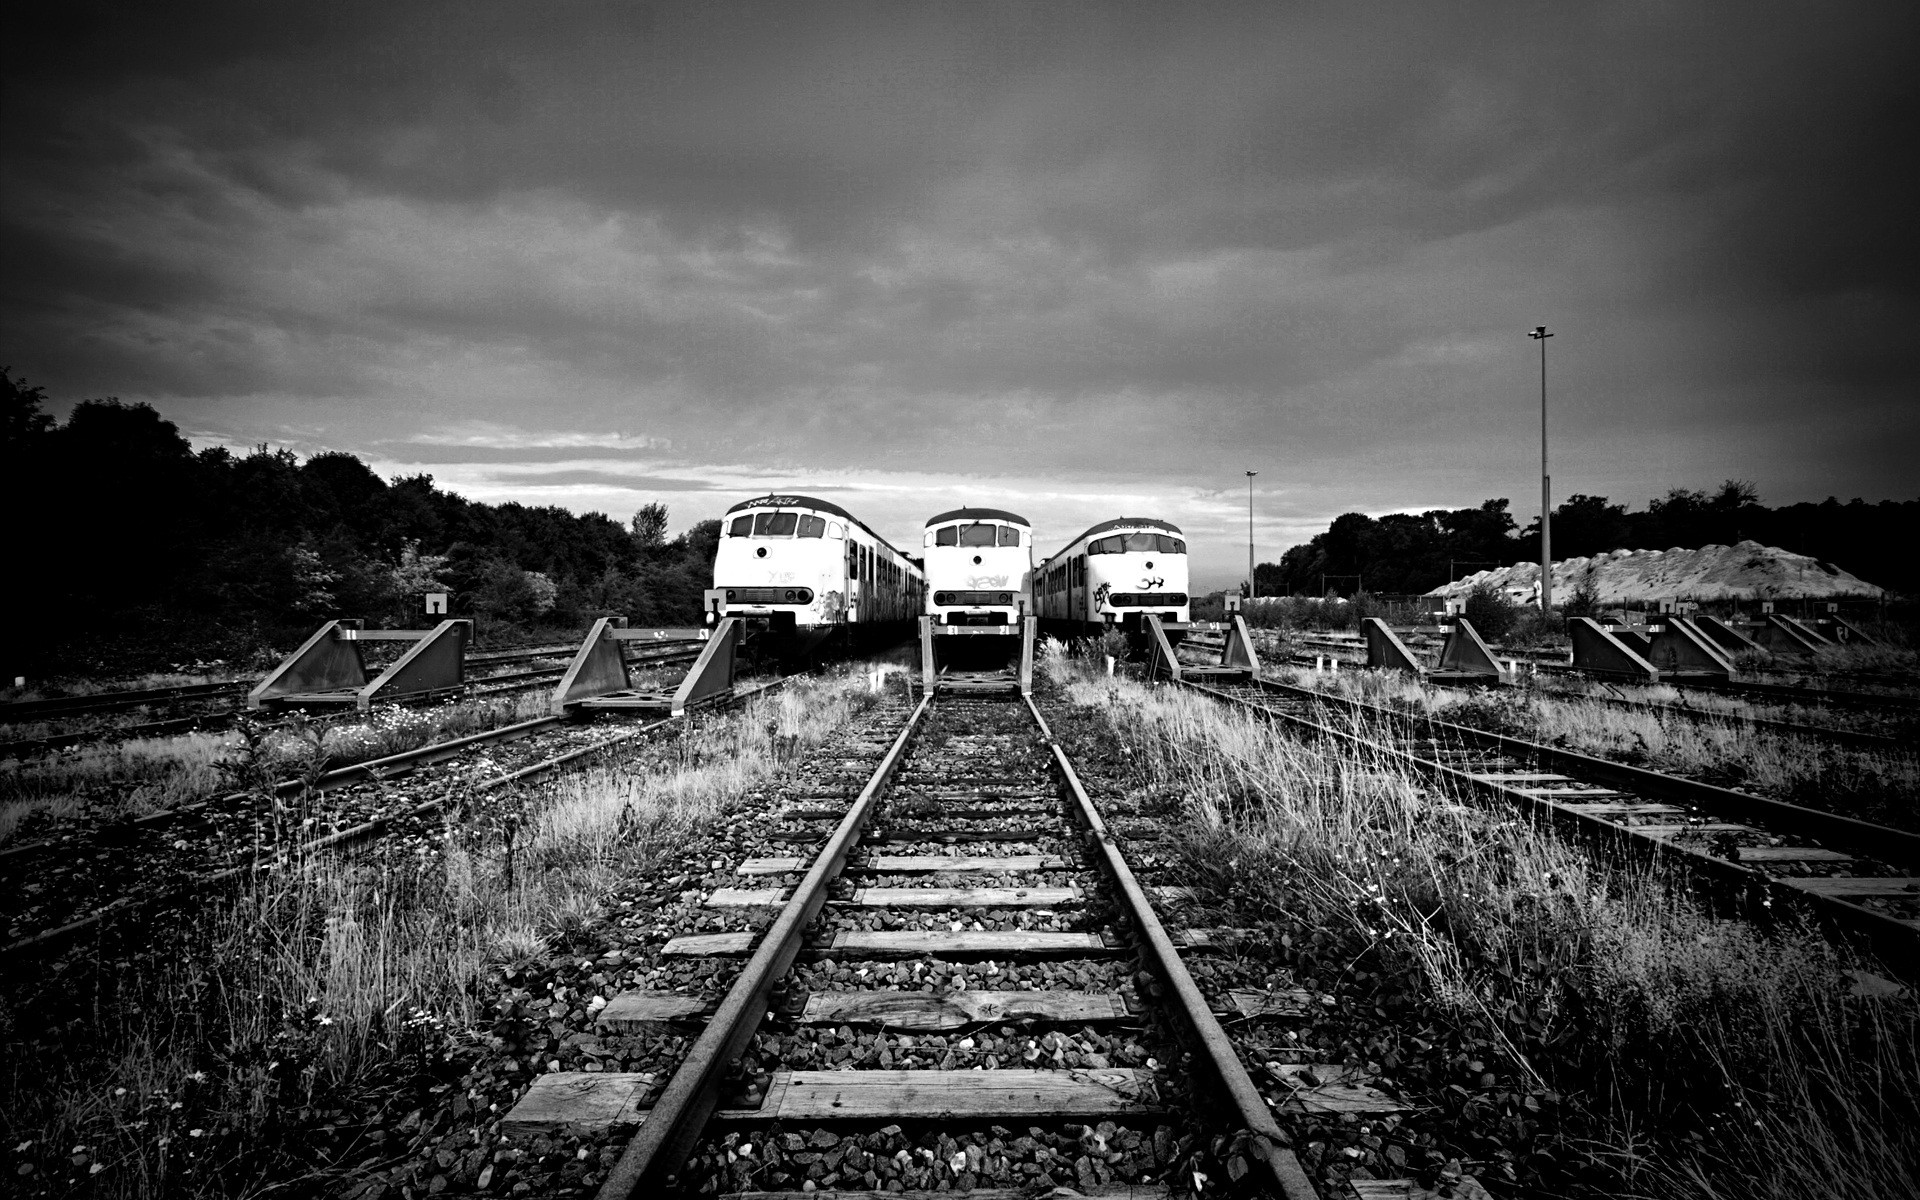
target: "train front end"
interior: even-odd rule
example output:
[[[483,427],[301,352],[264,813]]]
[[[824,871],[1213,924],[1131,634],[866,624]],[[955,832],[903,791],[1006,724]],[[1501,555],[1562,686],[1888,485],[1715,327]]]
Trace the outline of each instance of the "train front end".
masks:
[[[742,617],[748,629],[805,649],[840,628],[848,616],[848,541],[853,522],[836,506],[799,496],[767,496],[739,503],[728,510],[715,560],[713,589],[709,594],[709,620],[722,616]]]
[[[1150,519],[1136,519],[1115,523],[1115,527],[1091,531],[1085,546],[1090,621],[1138,635],[1145,633],[1145,616],[1150,613],[1158,616],[1171,633],[1182,633],[1190,620],[1190,602],[1187,546],[1177,525]]]
[[[1032,613],[1032,530],[1030,522],[1017,514],[997,509],[963,508],[938,515],[927,522],[924,540],[927,613],[936,627],[1018,626],[1023,618]]]

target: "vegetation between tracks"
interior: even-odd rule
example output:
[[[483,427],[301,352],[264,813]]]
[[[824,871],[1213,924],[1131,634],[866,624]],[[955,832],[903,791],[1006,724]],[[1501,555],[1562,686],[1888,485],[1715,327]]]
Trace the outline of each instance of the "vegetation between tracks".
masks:
[[[1920,1160],[1920,1043],[1912,995],[1859,997],[1846,953],[1785,923],[1769,932],[1703,912],[1677,879],[1623,863],[1600,862],[1537,825],[1441,795],[1390,758],[1338,744],[1310,744],[1197,696],[1102,676],[1055,652],[1046,669],[1080,717],[1064,727],[1082,760],[1116,763],[1138,797],[1159,804],[1179,833],[1188,880],[1235,922],[1263,930],[1267,955],[1341,1002],[1290,1035],[1304,1049],[1377,1075],[1423,1111],[1371,1123],[1295,1119],[1296,1145],[1308,1167],[1329,1185],[1349,1175],[1431,1174],[1456,1158],[1498,1194],[1689,1196],[1904,1196]]]
[[[481,1169],[472,1137],[450,1150],[449,1126],[490,1103],[461,1081],[478,1056],[492,1049],[487,1081],[507,1100],[546,1059],[545,1006],[568,1001],[564,990],[536,995],[506,980],[502,965],[566,942],[621,876],[641,871],[730,808],[748,785],[781,769],[873,701],[865,674],[799,680],[738,712],[693,721],[678,738],[636,745],[628,758],[533,789],[497,792],[430,827],[386,839],[367,855],[316,860],[169,927],[163,937],[101,945],[13,988],[3,1018],[7,1065],[0,1089],[8,1178],[22,1195],[235,1196],[274,1190],[321,1194],[402,1164],[421,1165],[420,1192],[434,1175],[472,1185]]]
[[[1375,704],[1430,714],[1440,719],[1584,753],[1896,827],[1920,829],[1920,759],[1907,739],[1880,749],[1836,744],[1796,733],[1615,706],[1552,687],[1483,694],[1428,686],[1399,672],[1357,671],[1315,678],[1310,671],[1272,672],[1277,678]],[[1720,701],[1731,716],[1742,712],[1738,699],[1709,697]]]
[[[284,722],[249,716],[228,730],[75,747],[32,759],[0,760],[0,843],[45,832],[58,823],[120,820],[191,802],[258,781],[262,774],[294,779],[525,720],[548,711],[544,695],[525,694],[457,700],[429,707],[386,706],[333,719],[296,717]]]

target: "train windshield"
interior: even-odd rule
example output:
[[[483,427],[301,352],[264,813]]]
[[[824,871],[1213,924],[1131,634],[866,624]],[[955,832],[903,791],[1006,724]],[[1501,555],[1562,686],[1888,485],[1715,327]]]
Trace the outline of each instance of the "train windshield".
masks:
[[[941,546],[954,546],[958,544],[959,526],[944,526],[936,531],[935,544]]]
[[[966,547],[995,547],[998,536],[997,531],[1001,527],[986,523],[976,523],[959,527],[959,545]]]
[[[1121,535],[1112,535],[1089,542],[1088,554],[1101,554],[1131,552],[1155,552],[1165,554],[1186,554],[1186,545],[1182,539],[1144,531]]]
[[[728,531],[728,536],[735,537],[745,537],[751,535],[753,520],[752,515],[744,515],[733,520]]]
[[[1016,547],[1020,545],[1020,531],[1013,526],[999,526],[998,545],[1002,547]]]
[[[800,515],[797,530],[797,536],[803,538],[820,538],[824,536],[826,525],[825,518],[813,515]]]
[[[793,537],[799,514],[787,512],[763,512],[755,515],[754,536]]]

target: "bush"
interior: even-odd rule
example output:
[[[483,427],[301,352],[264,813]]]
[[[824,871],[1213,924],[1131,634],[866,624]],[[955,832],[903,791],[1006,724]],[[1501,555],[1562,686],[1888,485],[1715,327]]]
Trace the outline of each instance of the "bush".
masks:
[[[1575,587],[1560,608],[1561,616],[1568,618],[1597,616],[1599,611],[1599,600],[1592,570],[1590,569]]]
[[[1464,615],[1483,638],[1490,642],[1497,642],[1505,639],[1519,618],[1519,610],[1495,586],[1481,583],[1470,591],[1465,602]]]

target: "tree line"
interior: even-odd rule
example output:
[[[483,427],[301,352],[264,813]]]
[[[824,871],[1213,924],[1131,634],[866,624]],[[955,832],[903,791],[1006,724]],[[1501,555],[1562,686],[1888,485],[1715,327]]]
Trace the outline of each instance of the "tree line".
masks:
[[[477,503],[437,488],[430,474],[383,480],[351,453],[323,453],[304,459],[263,445],[241,456],[219,447],[197,451],[155,408],[108,399],[81,401],[61,423],[45,411],[45,392],[0,369],[5,444],[0,474],[6,509],[9,637],[0,653],[10,676],[239,655],[286,644],[331,617],[359,617],[390,628],[427,626],[423,593],[450,592],[452,615],[476,618],[483,637],[547,627],[576,631],[595,616],[619,613],[644,626],[697,624],[721,526],[705,520],[669,541],[665,505],[648,504],[625,525],[600,512],[577,515],[557,507]]]
[[[1766,507],[1751,484],[1730,479],[1713,492],[1676,487],[1638,512],[1599,496],[1573,495],[1554,509],[1551,522],[1552,554],[1557,561],[1621,549],[1685,549],[1750,540],[1812,557],[1905,596],[1920,593],[1920,561],[1911,551],[1920,540],[1920,499],[1869,504],[1860,499]],[[1486,501],[1477,508],[1389,514],[1376,519],[1359,513],[1345,513],[1309,542],[1289,548],[1278,563],[1259,563],[1255,575],[1260,595],[1350,595],[1361,589],[1376,594],[1418,594],[1485,569],[1539,560],[1540,520],[1518,527],[1504,498]]]

